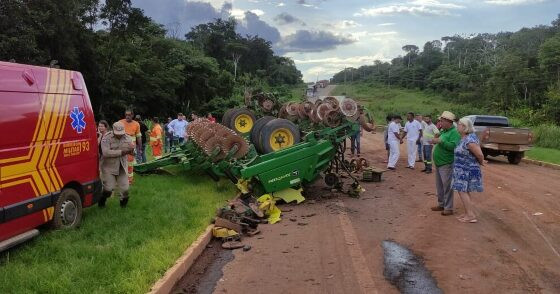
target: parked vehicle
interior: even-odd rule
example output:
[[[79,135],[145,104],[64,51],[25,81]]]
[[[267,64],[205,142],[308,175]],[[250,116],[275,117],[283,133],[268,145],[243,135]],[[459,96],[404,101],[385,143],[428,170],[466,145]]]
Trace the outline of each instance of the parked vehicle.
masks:
[[[82,75],[72,71],[0,62],[0,128],[3,132],[0,142],[0,252],[39,234],[37,227],[49,223],[52,227],[64,229],[77,227],[81,224],[82,208],[95,204],[101,195],[101,183],[99,175],[96,129],[92,108]]]
[[[496,156],[503,155],[507,156],[509,164],[518,164],[524,156],[524,152],[530,149],[533,139],[533,133],[527,128],[512,128],[507,117],[500,116],[478,115],[467,116],[473,123],[477,134],[481,142],[481,146],[484,156]]]

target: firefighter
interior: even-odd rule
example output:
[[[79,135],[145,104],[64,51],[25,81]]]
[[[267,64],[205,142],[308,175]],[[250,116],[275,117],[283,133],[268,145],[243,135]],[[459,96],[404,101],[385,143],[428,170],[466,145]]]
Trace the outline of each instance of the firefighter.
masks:
[[[103,156],[103,160],[101,166],[103,181],[103,194],[98,203],[99,207],[104,207],[106,202],[107,198],[111,196],[115,186],[118,186],[120,193],[120,206],[124,208],[127,205],[129,196],[128,192],[129,188],[129,185],[127,169],[128,166],[127,155],[134,155],[134,150],[126,136],[124,125],[120,122],[113,123],[113,131],[104,136],[101,142],[101,147]]]

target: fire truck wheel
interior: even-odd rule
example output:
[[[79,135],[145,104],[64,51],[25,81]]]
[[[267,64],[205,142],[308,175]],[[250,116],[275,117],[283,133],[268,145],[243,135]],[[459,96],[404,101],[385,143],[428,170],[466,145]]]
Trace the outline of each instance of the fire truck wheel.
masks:
[[[250,110],[246,108],[240,108],[233,111],[230,116],[229,121],[229,127],[237,133],[241,135],[249,134],[254,125],[256,119],[254,113]]]
[[[261,129],[260,140],[260,145],[264,154],[272,152],[288,147],[292,146],[300,142],[300,132],[297,126],[292,122],[288,120],[284,119],[274,119],[269,122]]]
[[[228,109],[224,114],[222,118],[222,125],[227,126],[225,127],[231,128],[231,126],[229,125],[231,118],[231,116],[234,110],[237,110],[234,108],[230,108],[232,109]]]
[[[82,204],[80,196],[76,190],[70,188],[66,188],[62,190],[54,207],[54,213],[52,222],[52,226],[56,229],[71,229],[79,227],[82,217]]]
[[[262,149],[260,145],[260,134],[263,127],[270,121],[276,118],[272,116],[265,116],[260,118],[256,121],[256,122],[252,130],[251,129],[251,134],[250,138],[252,143],[253,143],[257,150],[258,151],[262,153]]]

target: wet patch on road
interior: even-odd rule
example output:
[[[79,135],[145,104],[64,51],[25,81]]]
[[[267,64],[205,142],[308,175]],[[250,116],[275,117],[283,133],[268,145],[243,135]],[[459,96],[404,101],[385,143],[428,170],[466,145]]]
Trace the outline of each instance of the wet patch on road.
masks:
[[[199,294],[213,293],[218,282],[223,276],[223,267],[235,258],[232,250],[225,250],[221,248],[221,241],[213,240],[210,244],[198,258],[185,275],[177,283],[174,287],[171,293],[176,294],[188,294],[201,293]]]
[[[424,293],[444,293],[437,285],[436,281],[425,267],[421,258],[417,256],[410,250],[404,246],[392,241],[385,240],[382,245],[384,250],[384,274],[385,278],[398,288],[401,293],[409,294]]]

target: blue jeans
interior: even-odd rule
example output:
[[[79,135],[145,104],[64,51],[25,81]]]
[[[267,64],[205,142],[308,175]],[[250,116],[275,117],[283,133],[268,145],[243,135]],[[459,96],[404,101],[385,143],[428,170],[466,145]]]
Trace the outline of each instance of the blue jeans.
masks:
[[[432,171],[432,155],[433,145],[423,145],[423,156],[424,160],[425,168],[427,171]]]
[[[422,142],[417,142],[418,154],[419,160],[422,161],[423,155],[423,147]]]
[[[356,150],[358,156],[360,153],[360,134],[356,134],[358,135],[351,136],[350,140],[351,142],[351,154],[354,154]]]
[[[141,153],[139,152],[136,153],[136,159],[137,163],[145,163],[147,161],[146,156],[146,144],[143,144],[142,146],[142,150],[140,150],[140,148],[137,149],[142,152]]]

